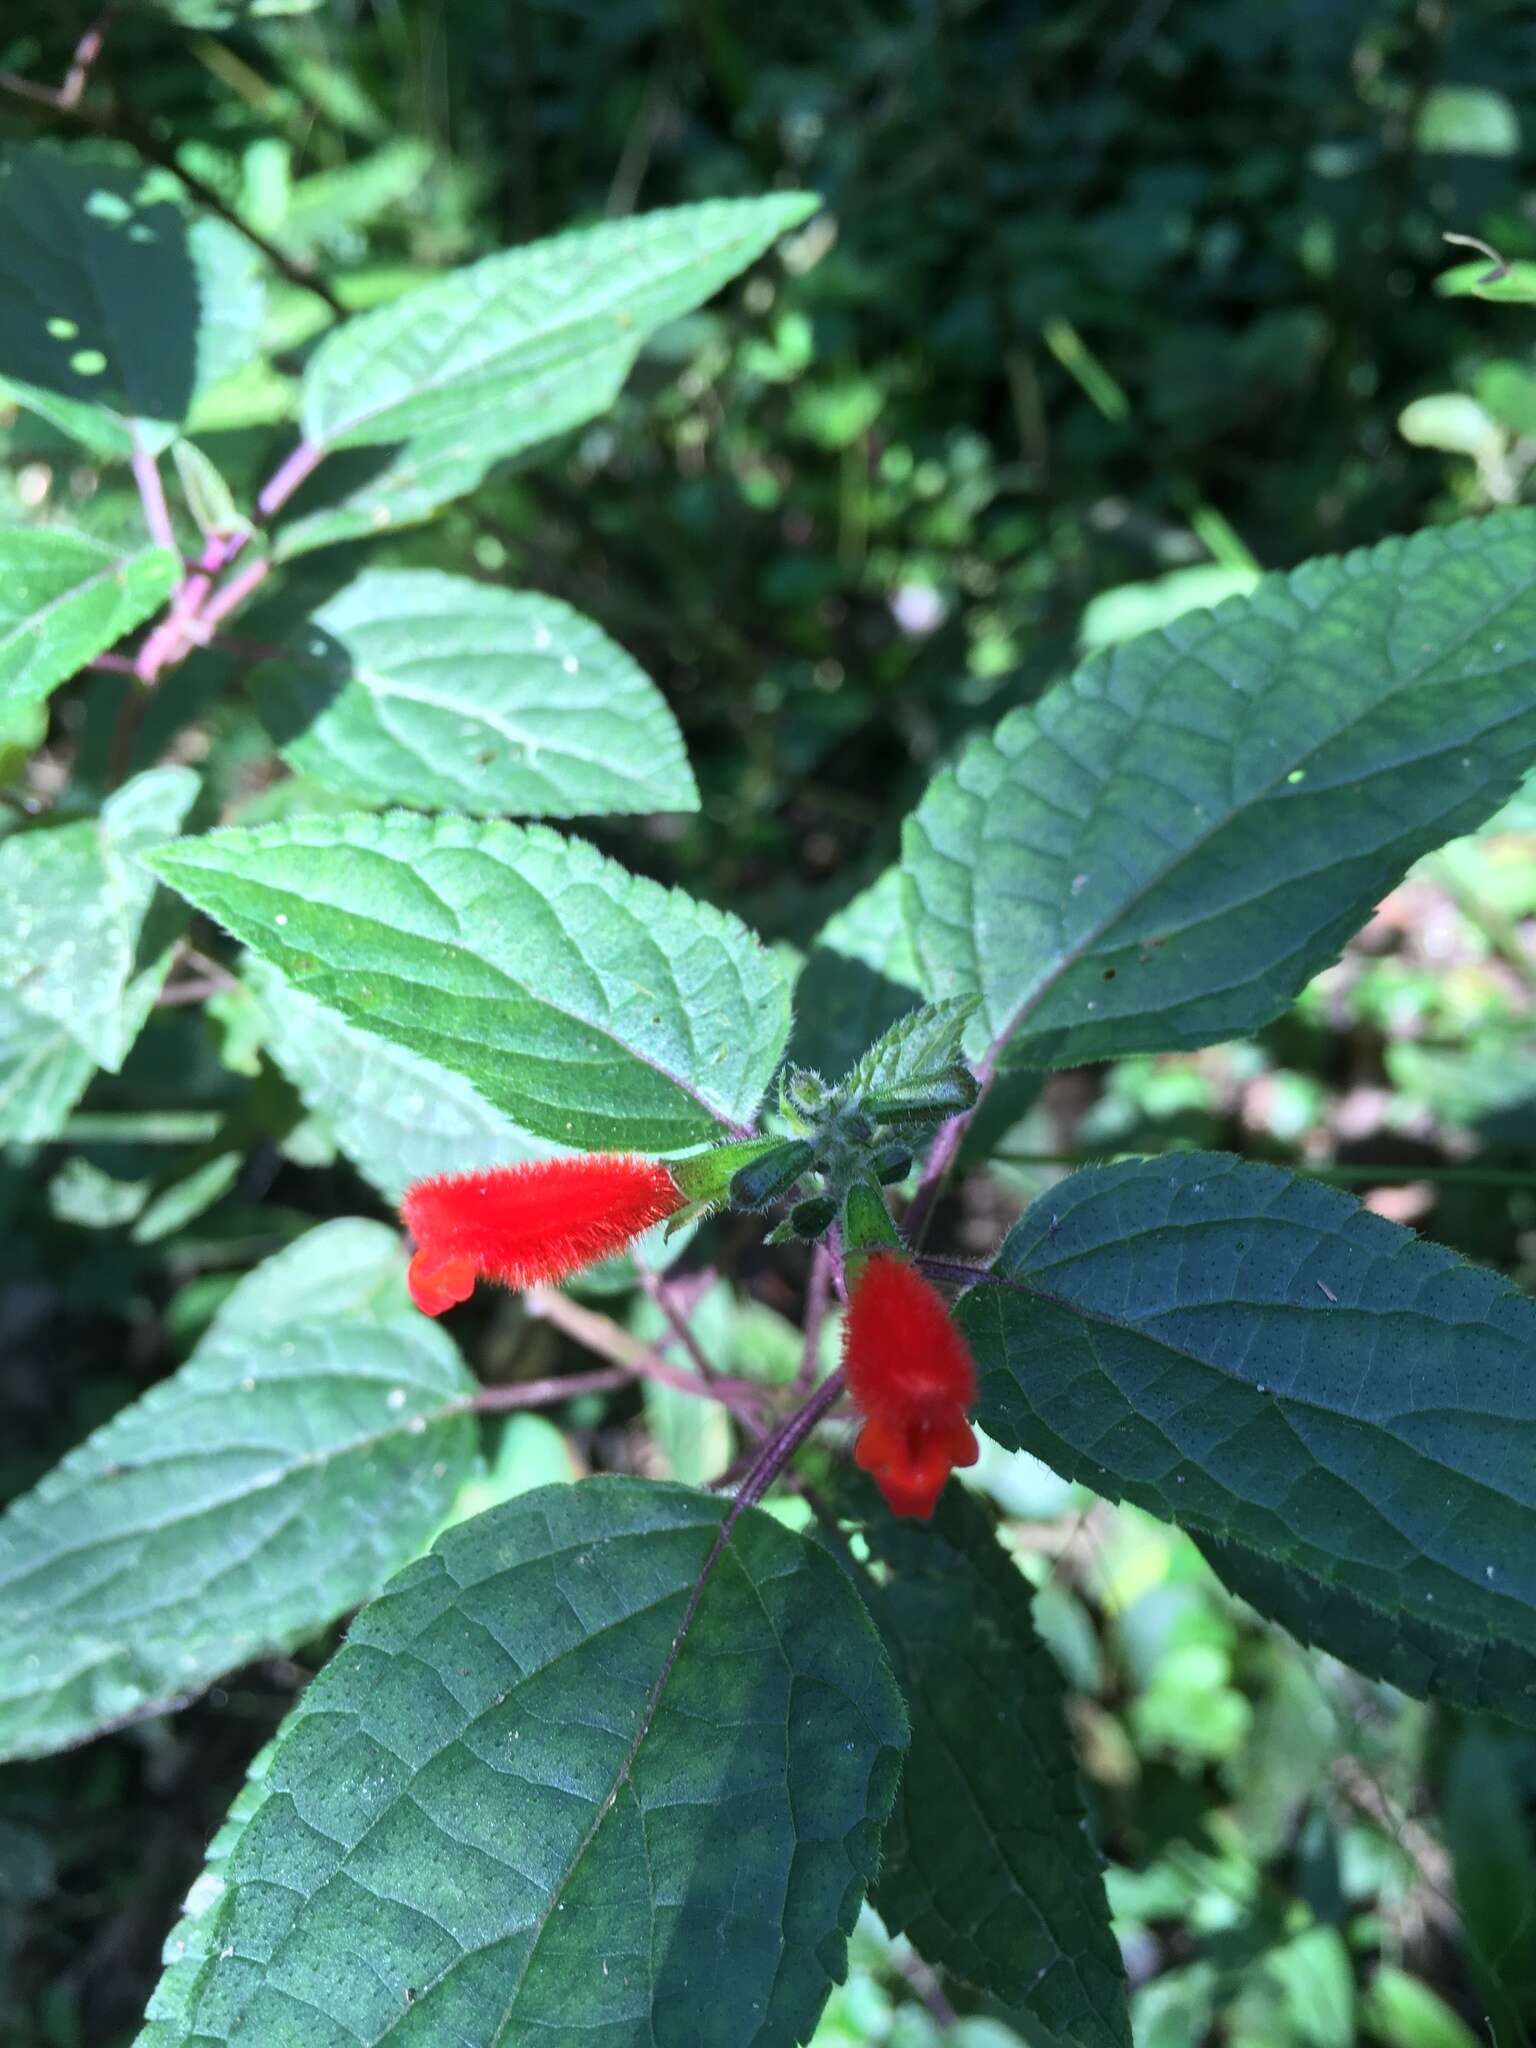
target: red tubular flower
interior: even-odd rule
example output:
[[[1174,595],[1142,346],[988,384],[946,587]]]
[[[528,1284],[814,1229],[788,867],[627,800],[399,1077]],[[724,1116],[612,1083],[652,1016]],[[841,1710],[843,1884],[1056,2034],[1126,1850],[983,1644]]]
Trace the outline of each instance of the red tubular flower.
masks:
[[[595,1154],[438,1177],[415,1184],[405,1194],[400,1213],[417,1246],[407,1275],[411,1296],[422,1313],[435,1316],[470,1296],[478,1274],[518,1289],[557,1281],[624,1248],[637,1234],[681,1208],[685,1198],[662,1163],[627,1155]]]
[[[966,1342],[951,1320],[942,1297],[908,1262],[892,1252],[870,1254],[853,1290],[844,1331],[844,1366],[849,1392],[866,1419],[854,1450],[855,1461],[874,1478],[894,1514],[929,1518],[951,1469],[975,1464],[979,1451],[965,1414],[975,1398],[975,1370]]]

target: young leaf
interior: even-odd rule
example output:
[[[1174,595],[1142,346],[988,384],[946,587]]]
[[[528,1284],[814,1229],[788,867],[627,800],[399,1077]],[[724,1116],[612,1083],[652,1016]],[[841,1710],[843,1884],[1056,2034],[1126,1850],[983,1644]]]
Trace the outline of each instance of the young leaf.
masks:
[[[569,1145],[657,1152],[702,1143],[753,1115],[788,1035],[788,999],[776,961],[734,917],[629,874],[588,845],[542,828],[399,814],[298,818],[280,824],[183,840],[156,853],[153,863],[172,885],[277,965],[298,990],[470,1079],[482,1096],[528,1131]]]
[[[980,1368],[979,1422],[1002,1443],[1025,1447],[1063,1473],[1268,1561],[1241,1589],[1261,1600],[1278,1564],[1344,1596],[1328,1644],[1348,1659],[1350,1607],[1401,1618],[1411,1644],[1397,1668],[1409,1676],[1413,1656],[1443,1659],[1420,1687],[1526,1714],[1536,1644],[1535,1305],[1499,1278],[1377,1217],[1322,1184],[1220,1155],[1185,1154],[1080,1172],[1051,1190],[1010,1234],[991,1268],[1005,1283],[972,1287],[958,1309]]]
[[[149,616],[168,598],[179,577],[179,562],[169,549],[154,547],[132,550],[61,529],[0,527],[0,701],[10,704],[38,702]]]
[[[901,1088],[917,1079],[961,1062],[964,1030],[980,999],[974,996],[961,996],[922,1006],[899,1017],[859,1060],[842,1085],[852,1099]]]
[[[149,917],[156,882],[140,858],[146,849],[174,835],[196,795],[199,780],[188,767],[165,767],[139,775],[107,799],[99,817],[16,832],[0,842],[0,897],[10,908],[0,927],[0,982],[22,1016],[37,1020],[37,1046],[62,1031],[99,1067],[119,1069],[163,983],[180,914],[173,903],[163,900],[171,917]]]
[[[78,1742],[126,1719],[179,1704],[237,1663],[294,1646],[376,1590],[437,1528],[474,1458],[474,1423],[464,1409],[472,1385],[449,1339],[407,1306],[398,1234],[371,1222],[341,1221],[321,1226],[266,1262],[231,1294],[192,1357],[173,1377],[118,1414],[0,1518],[0,1755],[35,1756]]]
[[[315,611],[289,637],[284,658],[262,664],[250,677],[259,713],[291,764],[317,780],[373,803],[539,817],[697,810],[698,797],[680,732],[661,695],[633,661],[594,625],[560,602],[430,570],[367,571]]]
[[[102,456],[128,457],[136,443],[152,453],[168,446],[198,393],[240,367],[253,354],[262,321],[263,291],[255,253],[239,233],[216,219],[189,220],[165,199],[146,196],[156,174],[124,170],[48,147],[18,147],[0,156],[0,374],[18,401]]]
[[[1082,1797],[1063,1712],[1061,1679],[1031,1619],[1029,1586],[996,1540],[984,1511],[963,1487],[949,1486],[931,1523],[920,1527],[874,1511],[863,1527],[870,1554],[889,1576],[867,1594],[911,1714],[911,1742],[872,1900],[891,1931],[905,1933],[928,1962],[1010,2005],[1024,2007],[1058,2037],[1092,2048],[1130,2048],[1124,1974],[1109,1918],[1099,1860],[1086,1834]]]
[[[715,1557],[725,1504],[672,1486],[608,1477],[538,1490],[448,1531],[356,1620],[348,1644],[299,1701],[232,1817],[176,1936],[138,2048],[253,2041],[449,2042],[474,2048],[533,2038],[643,2048],[667,2039],[707,2048],[787,2048],[806,2040],[843,1959],[905,1744],[904,1714],[877,1637],[844,1576],[821,1550],[750,1510]]]
[[[340,466],[342,498],[286,523],[278,551],[288,555],[418,519],[478,483],[494,463],[596,416],[613,403],[644,340],[658,327],[699,305],[811,212],[817,201],[807,194],[790,193],[749,200],[715,201],[606,223],[493,255],[395,303],[351,320],[321,344],[306,367],[301,414],[306,443],[320,451],[368,448],[370,459]]]
[[[1252,592],[1103,654],[972,744],[934,782],[905,828],[903,862],[911,933],[930,995],[978,992],[983,1004],[966,1037],[974,1058],[1006,1048],[1023,1065],[1052,1066],[1199,1045],[1250,1031],[1279,1014],[1419,855],[1481,821],[1511,793],[1536,749],[1536,511],[1523,509],[1433,530],[1264,579]]]

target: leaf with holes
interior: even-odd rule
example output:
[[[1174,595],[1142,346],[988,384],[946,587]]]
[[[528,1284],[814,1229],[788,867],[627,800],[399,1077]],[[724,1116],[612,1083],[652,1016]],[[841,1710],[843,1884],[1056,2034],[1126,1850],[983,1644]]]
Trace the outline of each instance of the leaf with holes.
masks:
[[[181,570],[173,552],[156,546],[133,550],[61,529],[0,527],[0,703],[37,703],[158,609],[172,593]]]
[[[876,1634],[841,1571],[820,1549],[750,1510],[712,1566],[726,1504],[673,1486],[607,1477],[534,1491],[449,1531],[357,1618],[345,1647],[300,1700],[240,1801],[176,1933],[138,2048],[231,2042],[497,2044],[601,2038],[608,2048],[788,2048],[807,2039],[844,1956],[891,1798],[906,1733],[902,1708]]]
[[[1082,1795],[1063,1711],[1062,1681],[1032,1622],[1029,1586],[997,1541],[984,1510],[963,1487],[949,1486],[928,1526],[897,1521],[881,1511],[868,1489],[863,1534],[882,1581],[867,1594],[910,1710],[912,1738],[872,1900],[891,1931],[904,1933],[931,1964],[1045,2023],[1054,2038],[1090,2048],[1130,2048],[1124,1972],[1110,1923],[1099,1858],[1087,1836]]]
[[[180,1704],[225,1671],[262,1654],[290,1650],[376,1590],[439,1526],[475,1458],[470,1380],[450,1340],[408,1306],[398,1234],[376,1223],[340,1220],[317,1228],[257,1268],[229,1297],[192,1357],[174,1376],[119,1413],[0,1518],[0,1756],[44,1755],[134,1717]]]
[[[284,657],[261,664],[250,678],[259,713],[288,760],[303,773],[370,803],[537,817],[696,810],[699,800],[678,727],[659,692],[633,661],[595,626],[559,601],[427,570],[367,571],[288,632]]]
[[[317,348],[305,371],[300,412],[306,446],[334,459],[278,535],[278,552],[288,556],[420,518],[476,485],[494,463],[589,420],[613,404],[644,340],[659,327],[698,306],[810,213],[817,202],[804,193],[681,207],[573,231],[489,257],[344,325]],[[353,462],[333,458],[344,450],[365,450]]]
[[[0,155],[0,377],[19,402],[102,456],[127,457],[137,445],[153,454],[169,445],[198,394],[243,366],[258,345],[264,299],[256,255],[243,236],[216,218],[191,220],[159,193],[168,187],[162,173],[116,169],[85,154],[22,146]]]
[[[140,774],[106,800],[99,817],[15,832],[0,842],[0,896],[9,908],[0,926],[0,983],[15,1030],[30,1018],[37,1055],[62,1032],[97,1066],[116,1072],[143,1025],[168,970],[172,945],[185,917],[172,898],[156,895],[155,879],[140,856],[175,833],[197,793],[198,777],[186,767],[165,767]]]
[[[542,828],[397,814],[315,818],[183,840],[156,853],[153,865],[174,887],[278,966],[299,991],[469,1079],[483,1098],[533,1134],[578,1147],[666,1151],[709,1141],[754,1114],[788,1037],[788,997],[777,963],[737,919],[627,872],[586,844]]]
[[[933,783],[904,830],[907,917],[929,995],[980,994],[967,1045],[973,1056],[1048,1067],[1193,1046],[1248,1032],[1279,1014],[1419,855],[1488,817],[1512,791],[1536,753],[1536,514],[1524,509],[1430,531],[1263,579],[1252,592],[1102,654],[972,744]]]
[[[1324,1589],[1310,1611],[1326,1645],[1348,1660],[1361,1609],[1384,1618],[1361,1638],[1370,1668],[1388,1617],[1402,1617],[1408,1647],[1390,1675],[1471,1703],[1531,1716],[1536,1641],[1536,1305],[1494,1275],[1377,1217],[1320,1183],[1219,1155],[1185,1154],[1083,1171],[1054,1187],[1011,1232],[990,1268],[1000,1282],[971,1287],[957,1310],[977,1357],[982,1427],[1009,1447],[1024,1447],[1065,1474],[1258,1557],[1238,1588],[1289,1619],[1307,1579]]]

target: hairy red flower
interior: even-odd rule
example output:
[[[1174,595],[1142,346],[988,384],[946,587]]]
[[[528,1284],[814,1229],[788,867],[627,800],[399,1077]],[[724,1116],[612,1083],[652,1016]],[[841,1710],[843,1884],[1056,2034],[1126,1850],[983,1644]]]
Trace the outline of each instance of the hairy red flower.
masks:
[[[596,1154],[441,1176],[415,1184],[405,1194],[400,1213],[417,1246],[407,1276],[412,1297],[421,1312],[435,1316],[470,1296],[478,1274],[515,1288],[555,1282],[623,1248],[642,1231],[678,1210],[685,1198],[662,1163],[628,1155]]]
[[[894,1253],[878,1252],[869,1256],[854,1287],[844,1328],[844,1368],[850,1395],[867,1418],[855,1448],[855,1461],[875,1479],[894,1514],[929,1517],[951,1469],[976,1463],[978,1447],[965,1415],[975,1396],[975,1370],[967,1344],[950,1318],[943,1298],[909,1263]]]

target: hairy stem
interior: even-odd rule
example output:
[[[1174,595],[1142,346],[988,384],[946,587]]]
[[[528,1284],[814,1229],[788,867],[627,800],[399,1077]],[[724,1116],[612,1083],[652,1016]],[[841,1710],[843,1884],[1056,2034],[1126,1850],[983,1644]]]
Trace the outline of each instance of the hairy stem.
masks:
[[[674,1339],[681,1344],[693,1363],[701,1379],[712,1382],[718,1377],[715,1367],[705,1354],[683,1310],[678,1303],[673,1284],[661,1276],[647,1270],[640,1273],[640,1288],[665,1317]]]
[[[140,444],[136,433],[130,463],[150,536],[156,545],[175,551],[177,543],[164,488],[154,456]]]

